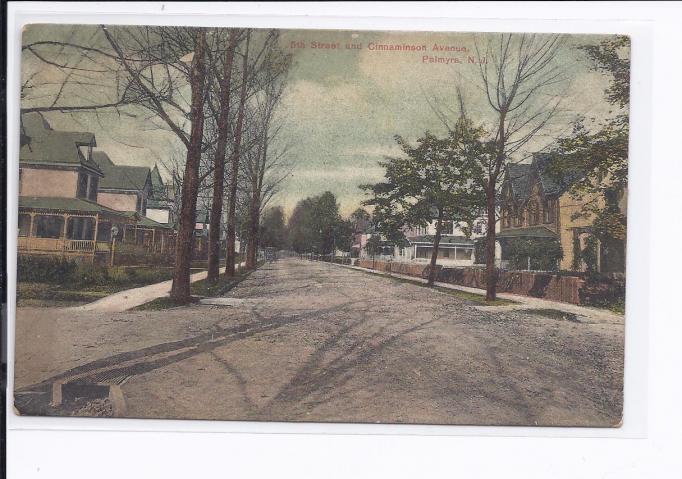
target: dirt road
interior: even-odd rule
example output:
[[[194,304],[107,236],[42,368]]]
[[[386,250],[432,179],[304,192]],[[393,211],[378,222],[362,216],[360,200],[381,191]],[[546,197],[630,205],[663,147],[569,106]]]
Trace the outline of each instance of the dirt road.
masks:
[[[28,391],[64,375],[120,384],[130,417],[255,420],[462,424],[611,426],[619,423],[622,409],[623,322],[589,322],[541,311],[488,311],[465,299],[412,284],[323,263],[286,259],[261,267],[228,294],[224,305],[199,305],[162,311],[111,312],[19,308],[17,320],[16,388]]]

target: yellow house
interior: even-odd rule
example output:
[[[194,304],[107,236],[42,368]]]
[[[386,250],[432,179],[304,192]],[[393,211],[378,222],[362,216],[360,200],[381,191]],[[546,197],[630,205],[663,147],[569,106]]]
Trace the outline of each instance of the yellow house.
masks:
[[[592,233],[593,215],[580,214],[587,203],[595,202],[597,208],[604,208],[603,199],[587,195],[577,199],[570,194],[570,187],[580,175],[578,171],[566,174],[560,180],[546,172],[552,157],[546,154],[535,154],[531,163],[509,164],[503,181],[501,196],[501,219],[500,232],[497,236],[501,246],[503,266],[507,257],[509,245],[514,238],[521,238],[540,242],[555,241],[559,243],[564,254],[557,268],[562,270],[585,271],[586,265],[579,255]],[[596,269],[600,272],[624,272],[625,263],[624,244],[615,241],[608,245],[598,244],[596,256]],[[625,198],[619,198],[619,207],[625,213]]]

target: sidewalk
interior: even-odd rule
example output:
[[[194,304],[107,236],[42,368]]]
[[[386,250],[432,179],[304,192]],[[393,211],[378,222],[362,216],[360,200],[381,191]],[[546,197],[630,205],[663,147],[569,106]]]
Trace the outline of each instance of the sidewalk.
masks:
[[[172,280],[166,281],[145,286],[121,291],[84,305],[75,307],[69,309],[80,311],[123,312],[158,298],[168,296],[172,286]],[[190,283],[205,279],[207,275],[207,271],[201,271],[190,276]],[[244,262],[239,265],[240,269],[246,266]],[[226,268],[222,268],[219,272],[224,273]]]
[[[478,309],[490,312],[500,312],[516,310],[543,309],[550,309],[573,314],[600,323],[624,323],[624,316],[606,310],[537,298],[506,293],[498,293],[497,298],[513,301],[518,304],[513,304],[497,306],[479,306]],[[426,279],[401,274],[384,272],[356,266],[344,265],[333,263],[329,264],[385,276],[389,276],[423,284],[428,283]],[[481,289],[440,282],[435,282],[434,286],[481,295],[485,296],[485,290]]]

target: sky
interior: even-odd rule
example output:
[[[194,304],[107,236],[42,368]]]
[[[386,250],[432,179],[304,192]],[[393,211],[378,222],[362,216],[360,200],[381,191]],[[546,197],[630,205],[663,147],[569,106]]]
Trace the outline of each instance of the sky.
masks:
[[[461,86],[468,114],[475,122],[492,129],[494,117],[482,89],[476,47],[482,48],[495,34],[310,30],[281,30],[280,47],[294,56],[279,114],[284,125],[278,141],[289,146],[288,154],[294,170],[270,205],[281,205],[288,215],[300,199],[329,190],[337,196],[343,215],[348,215],[366,198],[358,185],[382,181],[384,169],[378,163],[387,156],[399,155],[395,134],[414,141],[426,131],[442,134],[446,131],[434,108],[454,119],[457,111],[457,85]],[[562,70],[562,80],[537,100],[544,103],[560,98],[560,113],[519,154],[520,159],[551,144],[558,136],[569,133],[576,116],[581,115],[597,123],[611,114],[612,107],[603,98],[610,78],[594,70],[577,45],[594,44],[608,37],[593,35],[569,35],[551,62]],[[176,137],[143,112],[132,109],[121,114],[101,111],[96,117],[91,114],[68,115],[53,113],[45,115],[55,129],[92,131],[96,135],[98,148],[105,150],[115,163],[152,166],[173,156],[182,158],[184,152]],[[95,27],[30,25],[24,33],[24,42],[71,37],[96,45],[100,40]],[[23,73],[25,79],[34,74],[43,80],[57,79],[62,73],[46,67],[25,52]],[[34,90],[23,104],[40,104],[46,100]],[[412,45],[420,51],[387,50],[385,45]],[[64,93],[60,101],[68,102],[69,96],[86,95],[77,89]],[[103,72],[103,85],[114,80]],[[104,86],[94,94],[107,95]]]

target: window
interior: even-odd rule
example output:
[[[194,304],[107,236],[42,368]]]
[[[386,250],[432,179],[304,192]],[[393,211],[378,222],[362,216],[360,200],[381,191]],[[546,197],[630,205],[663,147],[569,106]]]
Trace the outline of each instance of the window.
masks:
[[[138,212],[142,211],[142,198],[139,194],[135,196],[137,196],[136,209]]]
[[[515,206],[513,209],[514,213],[513,215],[514,217],[514,226],[518,226],[516,227],[522,226],[523,222],[523,215],[522,211],[519,211],[519,208]]]
[[[539,224],[539,210],[537,202],[533,201],[531,201],[528,206],[528,215],[529,225],[535,225]]]
[[[441,228],[441,234],[448,235],[449,235],[453,234],[455,225],[452,221],[443,221],[443,224]]]
[[[64,225],[64,218],[61,216],[47,215],[45,216],[35,216],[34,220],[35,236],[41,238],[52,238],[57,239],[62,237]]]
[[[18,236],[23,237],[29,236],[30,228],[31,218],[29,214],[19,214],[18,222],[19,230]]]
[[[74,240],[92,240],[94,236],[94,228],[95,222],[94,218],[78,217],[71,217],[68,219],[67,230],[67,238]]]
[[[442,255],[440,255],[444,258],[449,258],[450,256],[450,249],[446,248],[445,247],[442,251]]]
[[[554,223],[556,215],[555,217],[556,200],[545,200],[543,206],[543,223]]]
[[[88,176],[86,173],[79,172],[78,177],[76,196],[78,198],[87,198]]]
[[[96,201],[97,199],[98,181],[99,180],[97,176],[91,175],[93,176],[90,176],[89,188],[87,198],[92,201]]]
[[[473,248],[457,248],[456,251],[456,260],[471,260],[471,256],[472,254]]]
[[[512,207],[513,206],[509,205],[504,209],[503,208],[502,217],[502,223],[504,227],[510,228],[512,225]],[[482,226],[480,229],[482,230]]]

